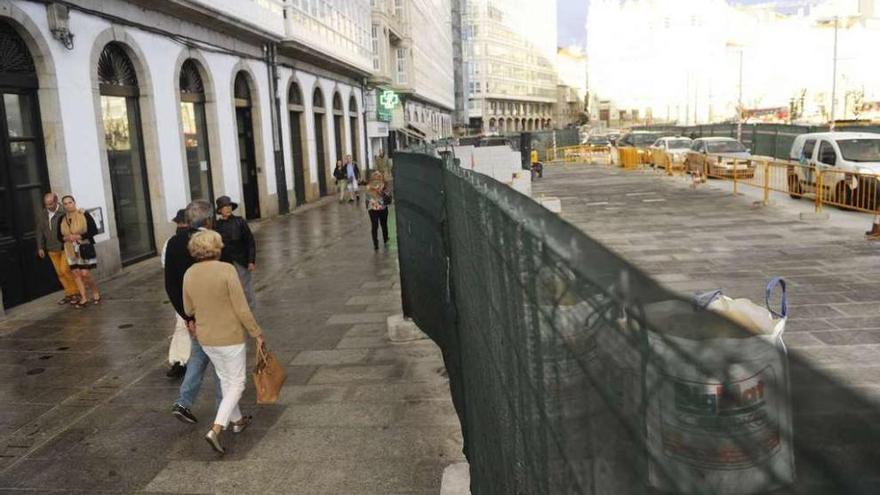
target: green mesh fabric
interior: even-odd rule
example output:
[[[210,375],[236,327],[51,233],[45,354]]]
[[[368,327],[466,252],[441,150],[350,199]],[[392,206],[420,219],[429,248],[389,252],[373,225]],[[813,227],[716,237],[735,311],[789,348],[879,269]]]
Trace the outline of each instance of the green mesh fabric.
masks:
[[[613,494],[880,493],[879,415],[876,406],[784,349],[666,289],[616,254],[535,202],[492,179],[458,167],[453,161],[417,153],[396,153],[394,168],[401,280],[405,311],[439,346],[447,363],[452,396],[463,428],[473,494]]]

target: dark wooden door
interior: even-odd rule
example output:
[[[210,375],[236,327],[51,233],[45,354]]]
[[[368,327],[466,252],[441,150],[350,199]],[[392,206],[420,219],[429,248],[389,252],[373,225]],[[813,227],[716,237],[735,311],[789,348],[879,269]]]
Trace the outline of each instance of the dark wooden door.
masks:
[[[317,168],[319,191],[321,197],[328,195],[326,171],[327,169],[324,136],[324,115],[315,113],[315,135],[317,158]]]
[[[245,218],[250,219],[260,218],[258,179],[253,128],[252,113],[250,107],[236,107],[236,115],[238,135],[243,197],[245,205]]]
[[[291,146],[291,150],[294,178],[294,189],[296,205],[299,206],[305,203],[305,185],[304,162],[301,127],[302,112],[290,112]]]
[[[35,91],[6,88],[0,88],[0,285],[3,295],[3,307],[9,308],[55,291],[60,287],[48,257],[41,260],[37,255],[35,222],[37,214],[41,214],[43,193],[50,191],[46,166],[37,97]]]

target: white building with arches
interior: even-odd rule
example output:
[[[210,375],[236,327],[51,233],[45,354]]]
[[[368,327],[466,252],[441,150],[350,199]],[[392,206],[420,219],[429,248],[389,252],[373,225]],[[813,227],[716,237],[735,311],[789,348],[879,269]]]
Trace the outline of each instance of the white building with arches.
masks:
[[[5,309],[39,297],[57,289],[51,267],[35,256],[34,221],[44,193],[70,194],[99,220],[98,252],[100,277],[155,256],[175,227],[168,221],[191,200],[229,196],[241,205],[239,214],[250,219],[269,218],[331,193],[331,171],[335,161],[350,153],[358,164],[366,164],[369,153],[365,123],[364,84],[372,65],[370,46],[370,6],[368,0],[330,0],[321,4],[286,0],[185,0],[166,2],[76,0],[60,3],[26,0],[0,1],[0,180],[0,289]]]

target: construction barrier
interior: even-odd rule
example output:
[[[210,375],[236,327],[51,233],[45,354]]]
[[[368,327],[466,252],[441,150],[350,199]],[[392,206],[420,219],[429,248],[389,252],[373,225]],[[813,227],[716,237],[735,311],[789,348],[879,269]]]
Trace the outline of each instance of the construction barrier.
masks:
[[[814,200],[817,213],[826,205],[873,214],[880,212],[880,175],[839,171],[827,166],[817,167],[790,161],[763,159],[729,160],[723,166],[719,165],[717,158],[709,155],[703,163],[703,177],[732,181],[734,193],[738,193],[739,187],[743,186],[763,189],[764,203],[769,202],[770,192],[786,193],[793,198],[809,198]]]
[[[816,167],[769,157],[755,157],[748,159],[734,159],[718,155],[701,155],[684,161],[678,160],[669,152],[658,149],[644,150],[632,147],[611,148],[584,145],[546,149],[547,164],[568,164],[581,163],[615,165],[632,170],[652,167],[668,176],[680,175],[686,173],[701,179],[715,179],[732,181],[734,194],[743,186],[763,189],[764,203],[769,202],[770,192],[787,194],[794,198],[809,198],[815,201],[816,212],[828,205],[873,214],[880,214],[880,175],[846,172],[825,166]]]
[[[579,145],[566,147],[550,148],[546,150],[546,164],[567,163],[610,164],[610,148],[606,146]]]

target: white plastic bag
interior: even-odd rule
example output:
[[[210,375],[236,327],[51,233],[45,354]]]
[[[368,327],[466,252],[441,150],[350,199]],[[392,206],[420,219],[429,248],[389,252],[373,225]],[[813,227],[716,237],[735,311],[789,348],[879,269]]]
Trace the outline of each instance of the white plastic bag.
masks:
[[[179,363],[185,366],[190,356],[192,343],[189,333],[187,329],[185,320],[177,314],[174,332],[169,349],[168,360],[170,364]]]
[[[656,488],[688,494],[742,495],[771,490],[792,483],[795,478],[787,354],[782,340],[787,312],[784,281],[775,278],[766,288],[766,309],[745,299],[730,299],[717,292],[709,295],[707,309],[717,312],[739,323],[753,333],[754,337],[695,339],[649,333],[649,343],[653,357],[647,371],[648,401],[646,415],[648,448],[650,453],[649,483]],[[782,288],[782,309],[778,313],[768,309],[770,296],[777,285]]]

